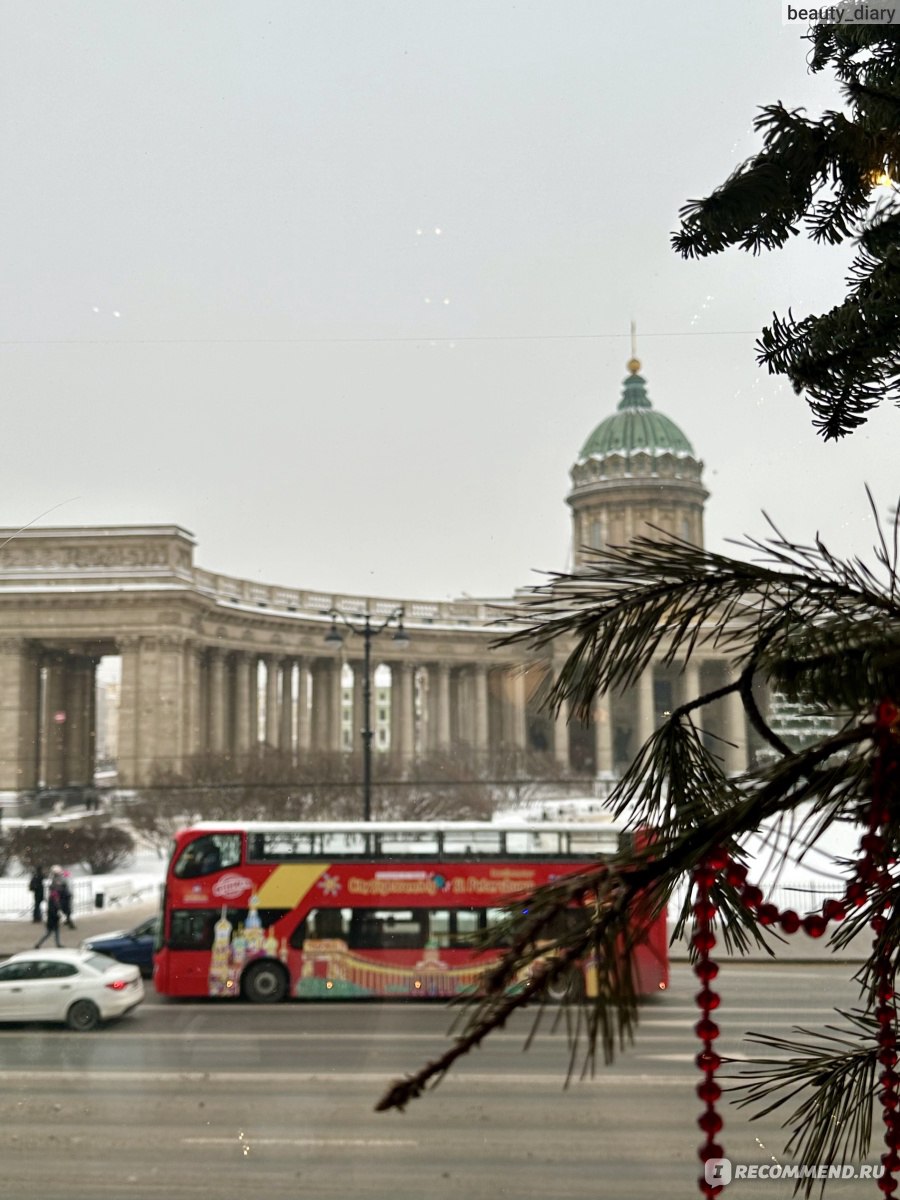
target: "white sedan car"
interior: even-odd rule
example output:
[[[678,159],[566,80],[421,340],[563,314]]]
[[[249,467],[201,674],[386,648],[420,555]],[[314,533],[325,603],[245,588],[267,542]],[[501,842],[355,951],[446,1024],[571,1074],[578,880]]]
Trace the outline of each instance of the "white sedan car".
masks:
[[[102,1021],[122,1016],[144,1000],[144,988],[139,969],[135,966],[122,964],[104,955],[80,949],[36,949],[15,954],[0,963],[0,1021],[60,1021],[77,1031],[91,1031]]]

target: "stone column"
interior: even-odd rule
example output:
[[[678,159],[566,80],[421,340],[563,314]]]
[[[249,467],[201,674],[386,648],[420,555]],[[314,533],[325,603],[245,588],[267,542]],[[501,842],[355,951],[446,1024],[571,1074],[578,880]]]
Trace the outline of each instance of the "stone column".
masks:
[[[183,765],[186,739],[184,703],[184,638],[177,636],[163,636],[157,639],[157,658],[155,742],[151,767],[155,769],[180,771]]]
[[[594,722],[595,744],[596,774],[604,776],[611,776],[614,772],[613,743],[612,731],[613,727],[612,695],[608,692],[596,696],[594,704]]]
[[[293,685],[293,673],[294,663],[292,659],[286,657],[281,663],[281,678],[279,748],[287,755],[293,755],[293,716],[294,708]]]
[[[474,668],[473,674],[474,692],[473,714],[474,718],[474,734],[473,741],[476,752],[480,758],[486,757],[489,746],[488,703],[488,674],[486,665],[478,663]]]
[[[403,767],[411,762],[414,751],[414,719],[413,668],[410,663],[391,663],[391,743],[392,751]]]
[[[184,713],[184,756],[187,761],[206,749],[203,722],[204,712],[202,694],[203,668],[203,652],[195,642],[186,642],[183,648],[183,675],[184,683],[182,704]]]
[[[183,703],[185,686],[184,669],[184,641],[181,637],[163,637],[155,638],[118,638],[122,662],[122,675],[120,713],[120,780],[126,787],[150,784],[158,770],[179,770],[182,764],[185,712]]]
[[[342,748],[342,691],[341,678],[343,662],[339,659],[329,661],[329,699],[328,748],[333,752],[339,752]]]
[[[554,759],[560,767],[567,771],[570,766],[570,743],[568,723],[568,709],[565,704],[553,718],[553,751]]]
[[[307,661],[301,660],[298,667],[297,725],[297,741],[298,755],[308,752],[310,748],[310,720],[309,697],[310,670]]]
[[[137,775],[141,744],[141,723],[139,718],[140,682],[141,667],[140,658],[140,639],[136,636],[121,636],[116,639],[121,661],[121,673],[119,711],[119,727],[117,773],[120,786],[133,787],[138,783]]]
[[[697,698],[701,693],[700,670],[700,663],[693,658],[687,662],[682,672],[679,704],[687,703]],[[698,734],[702,733],[702,724],[703,712],[702,708],[693,709],[690,716]]]
[[[67,655],[59,653],[47,655],[44,662],[45,693],[43,708],[43,753],[42,774],[46,787],[57,788],[66,784],[66,754],[68,714],[67,707]]]
[[[434,748],[443,752],[449,751],[451,743],[450,667],[448,663],[441,662],[436,665],[435,694]]]
[[[253,652],[249,657],[249,666],[248,683],[249,693],[248,708],[249,730],[249,745],[251,753],[258,753],[260,741],[260,701],[259,656]]]
[[[310,748],[315,752],[322,752],[328,749],[327,731],[329,710],[327,695],[328,676],[327,669],[329,663],[325,660],[317,659],[311,664],[312,688],[310,719]]]
[[[359,751],[362,746],[361,734],[364,722],[364,712],[363,685],[364,665],[363,660],[355,660],[350,664],[353,674],[351,708],[352,712],[351,729],[351,749],[355,752]]]
[[[279,658],[273,654],[266,654],[264,658],[266,673],[265,698],[265,742],[267,747],[275,748],[278,744],[278,731],[279,727],[278,708],[278,692]]]
[[[234,737],[234,750],[238,756],[245,757],[249,754],[251,745],[251,724],[250,709],[251,687],[251,663],[255,673],[255,659],[243,652],[239,652],[235,655],[234,674],[235,708]]]
[[[653,667],[652,662],[642,673],[637,684],[637,701],[638,741],[641,746],[653,735],[655,724],[653,682]]]
[[[94,772],[95,712],[94,688],[96,660],[82,656],[71,656],[67,664],[66,675],[66,719],[64,780],[66,784],[83,787],[92,783]]]
[[[40,668],[37,654],[24,639],[1,639],[0,644],[0,792],[17,792],[36,788],[40,747]]]
[[[746,722],[745,713],[739,692],[728,694],[723,700],[724,710],[724,766],[727,774],[734,775],[746,770],[748,764]]]
[[[209,667],[208,671],[209,687],[209,739],[210,749],[213,754],[225,754],[227,735],[226,674],[226,654],[221,648],[210,648],[208,655]]]
[[[509,696],[510,701],[511,743],[516,750],[523,751],[527,748],[527,734],[525,680],[525,673],[523,668],[515,667],[508,670]]]

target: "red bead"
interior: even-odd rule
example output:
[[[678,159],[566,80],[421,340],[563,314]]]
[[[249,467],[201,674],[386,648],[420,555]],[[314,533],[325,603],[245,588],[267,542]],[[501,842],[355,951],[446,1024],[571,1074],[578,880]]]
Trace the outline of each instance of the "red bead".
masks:
[[[861,839],[860,844],[860,848],[864,851],[877,854],[882,852],[885,848],[885,841],[883,837],[874,832],[867,832]]]
[[[696,1091],[699,1098],[706,1103],[710,1104],[714,1103],[721,1098],[722,1090],[720,1086],[712,1079],[708,1079],[697,1085]]]
[[[889,1195],[896,1190],[897,1182],[893,1175],[886,1173],[877,1180],[877,1188],[886,1195]]]
[[[717,964],[713,962],[706,961],[695,964],[694,972],[702,981],[707,982],[715,978],[719,972],[719,968]]]
[[[693,873],[692,877],[694,882],[701,891],[707,891],[715,884],[717,877],[717,873],[711,870],[704,868],[698,868]]]
[[[695,1000],[698,1006],[705,1012],[709,1012],[718,1008],[720,1003],[720,995],[707,988],[705,988],[695,996]]]
[[[780,920],[781,926],[785,933],[790,934],[796,933],[800,926],[801,922],[799,915],[793,910],[787,910],[781,913]]]
[[[827,924],[823,916],[816,914],[811,914],[802,919],[802,926],[806,934],[813,938],[819,938],[826,932]]]
[[[887,927],[887,919],[881,915],[877,915],[871,919],[870,926],[877,935],[881,935]]]
[[[695,1032],[698,1037],[705,1041],[714,1041],[719,1035],[720,1030],[717,1024],[708,1018],[703,1018],[695,1025]]]
[[[892,1026],[885,1026],[880,1028],[876,1036],[876,1040],[881,1047],[886,1050],[893,1050],[896,1045],[896,1035]]]
[[[853,882],[847,886],[846,893],[846,899],[857,907],[861,907],[866,902],[867,894],[867,888],[861,883],[857,882]]]
[[[827,921],[833,921],[838,922],[844,919],[846,915],[846,911],[844,905],[835,899],[830,899],[825,901],[822,910],[822,914]]]
[[[898,1104],[898,1098],[895,1092],[891,1090],[885,1090],[879,1094],[879,1100],[882,1106],[887,1109],[892,1110],[896,1109]]]
[[[702,862],[702,866],[707,869],[718,873],[725,869],[728,865],[730,861],[730,856],[726,851],[717,848],[709,852],[704,858]]]
[[[709,952],[716,944],[716,939],[712,932],[705,930],[700,930],[692,936],[692,945],[698,950],[704,953]]]
[[[697,901],[693,907],[694,916],[701,921],[708,921],[715,917],[717,911],[717,906],[711,901],[707,899]]]
[[[724,1149],[719,1143],[712,1141],[708,1141],[698,1148],[698,1156],[704,1163],[710,1159],[720,1158],[724,1157]]]
[[[709,1109],[701,1115],[697,1122],[700,1128],[707,1133],[718,1133],[722,1128],[724,1123],[722,1118],[714,1109]]]
[[[761,905],[758,909],[757,914],[757,918],[760,924],[764,926],[768,926],[773,924],[779,920],[779,909],[773,904],[767,903]]]
[[[886,871],[881,871],[877,877],[875,882],[879,890],[884,893],[890,891],[894,885],[894,880],[890,873]]]
[[[722,1193],[724,1185],[720,1184],[709,1184],[702,1175],[699,1179],[700,1192],[704,1197],[711,1198],[717,1197]]]
[[[883,1045],[877,1057],[880,1064],[884,1066],[891,1067],[895,1066],[898,1061],[898,1056],[892,1040],[888,1045]],[[880,1042],[880,1033],[877,1040]]]
[[[741,900],[745,907],[754,908],[763,902],[763,894],[760,888],[754,885],[747,885],[742,889],[741,896]]]
[[[876,996],[879,1002],[883,1004],[890,1003],[894,998],[895,994],[893,988],[887,984],[880,984],[876,990]]]
[[[890,1025],[896,1017],[896,1011],[893,1006],[881,1005],[876,1008],[875,1013],[876,1019],[881,1026]]]
[[[724,877],[725,882],[732,887],[739,888],[743,886],[746,881],[748,872],[748,868],[742,864],[731,862],[725,870]]]
[[[695,1061],[698,1068],[703,1071],[709,1073],[715,1072],[721,1065],[721,1057],[715,1052],[707,1048],[700,1052],[696,1057]]]

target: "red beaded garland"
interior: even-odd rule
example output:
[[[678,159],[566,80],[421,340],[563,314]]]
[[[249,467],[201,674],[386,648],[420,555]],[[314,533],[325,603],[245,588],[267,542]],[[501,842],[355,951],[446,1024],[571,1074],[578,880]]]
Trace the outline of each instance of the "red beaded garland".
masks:
[[[697,1120],[708,1139],[697,1151],[701,1161],[724,1157],[724,1149],[714,1138],[724,1123],[714,1106],[723,1094],[714,1077],[723,1060],[711,1047],[721,1031],[709,1015],[720,1005],[720,998],[709,986],[720,970],[708,955],[717,943],[711,927],[718,909],[709,892],[719,879],[738,891],[742,905],[753,913],[761,926],[778,926],[790,936],[802,928],[810,938],[822,938],[830,923],[845,920],[849,906],[860,908],[871,902],[876,910],[869,923],[874,934],[877,1061],[882,1068],[878,1081],[887,1151],[881,1158],[884,1173],[876,1182],[883,1195],[894,1196],[900,1187],[900,1074],[898,1070],[896,993],[890,951],[884,944],[893,909],[892,893],[896,883],[891,871],[898,859],[891,857],[887,829],[892,817],[888,799],[897,796],[900,773],[900,709],[891,702],[882,702],[876,716],[876,750],[870,811],[859,816],[869,827],[860,840],[859,857],[842,897],[825,900],[820,912],[803,915],[766,902],[761,888],[747,881],[748,867],[733,861],[727,851],[717,848],[709,850],[691,876],[696,892],[693,908],[694,924],[691,942],[698,956],[694,971],[703,986],[695,998],[701,1016],[694,1029],[704,1046],[694,1061],[705,1077],[695,1090],[707,1107]],[[723,1186],[699,1179],[700,1192],[707,1197],[719,1196]]]
[[[715,1135],[722,1129],[723,1119],[714,1106],[723,1093],[713,1077],[721,1064],[721,1058],[711,1047],[719,1035],[719,1028],[709,1015],[719,1006],[720,998],[708,985],[718,975],[718,967],[708,956],[717,943],[711,927],[718,909],[709,894],[718,874],[730,866],[730,858],[726,852],[715,849],[708,853],[693,874],[693,882],[696,892],[693,908],[694,924],[691,942],[697,953],[697,961],[694,969],[703,986],[695,997],[701,1017],[694,1028],[704,1046],[696,1058],[697,1066],[705,1076],[697,1088],[697,1095],[707,1106],[698,1119],[698,1126],[708,1136],[697,1152],[703,1162],[725,1156],[722,1148],[715,1140]],[[709,1198],[719,1195],[723,1185],[709,1183],[704,1176],[699,1179],[700,1192]]]

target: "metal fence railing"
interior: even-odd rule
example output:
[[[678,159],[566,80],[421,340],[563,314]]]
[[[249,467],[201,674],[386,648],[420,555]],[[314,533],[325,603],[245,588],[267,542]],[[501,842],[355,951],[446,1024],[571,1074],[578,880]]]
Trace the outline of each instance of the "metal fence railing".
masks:
[[[28,887],[28,877],[0,879],[0,919],[11,920],[30,919],[33,909],[33,897]],[[73,916],[91,911],[94,906],[94,882],[90,879],[74,879],[68,880],[72,897],[72,912]]]

